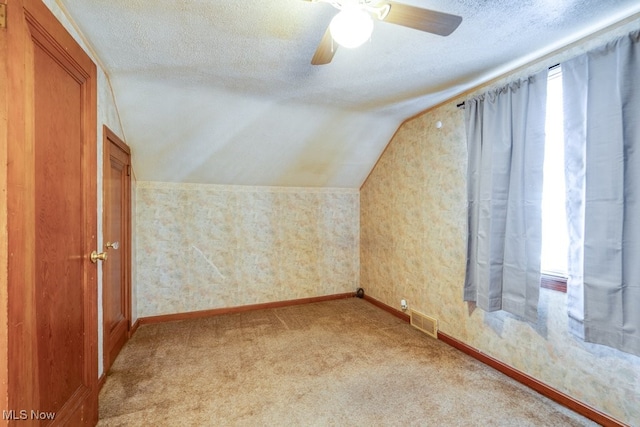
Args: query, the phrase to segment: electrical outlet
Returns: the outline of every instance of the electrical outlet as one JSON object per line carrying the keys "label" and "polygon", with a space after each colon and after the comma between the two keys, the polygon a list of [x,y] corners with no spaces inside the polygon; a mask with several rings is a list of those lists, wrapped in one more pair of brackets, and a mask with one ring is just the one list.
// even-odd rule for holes
{"label": "electrical outlet", "polygon": [[403,310],[407,310],[408,306],[406,300],[404,299],[402,299],[400,303],[402,311]]}

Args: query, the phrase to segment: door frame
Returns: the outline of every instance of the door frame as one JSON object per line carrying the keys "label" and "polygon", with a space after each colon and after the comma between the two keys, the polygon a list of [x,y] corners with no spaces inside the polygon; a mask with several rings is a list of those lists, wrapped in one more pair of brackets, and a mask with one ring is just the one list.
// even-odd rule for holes
{"label": "door frame", "polygon": [[[123,224],[125,238],[122,247],[122,265],[125,270],[124,278],[125,282],[125,289],[124,293],[125,303],[125,314],[127,322],[126,340],[131,336],[132,320],[131,293],[131,208],[131,151],[129,146],[115,133],[105,125],[103,125],[103,211],[102,215],[103,231],[103,243],[106,244],[105,236],[108,222],[106,204],[108,200],[108,182],[110,171],[110,144],[112,143],[127,154],[128,160],[126,166],[128,168],[127,179],[124,192],[127,196],[127,208],[124,212],[125,216],[124,226]],[[110,358],[107,344],[107,324],[104,318],[105,308],[107,301],[105,297],[106,287],[105,275],[103,266],[102,273],[102,303],[103,323],[102,327],[103,335],[103,377],[106,377],[107,372],[113,361],[108,359]]]}
{"label": "door frame", "polygon": [[[7,201],[7,148],[9,139],[8,130],[8,103],[0,101],[0,408],[8,408],[8,353],[8,258]],[[8,57],[7,30],[3,27],[0,31],[0,100],[8,100],[9,85],[8,80],[8,62],[4,58]],[[0,418],[0,427],[8,426],[8,421]],[[0,4],[6,5],[7,0],[0,0]]]}
{"label": "door frame", "polygon": [[[35,233],[34,227],[35,215],[33,195],[35,191],[34,136],[34,112],[29,99],[33,99],[33,76],[29,67],[33,60],[33,55],[26,50],[36,31],[39,40],[63,58],[66,66],[85,77],[82,105],[83,117],[82,128],[83,150],[82,159],[84,224],[80,224],[85,233],[83,274],[85,331],[86,337],[84,347],[86,357],[84,368],[85,381],[89,389],[89,405],[83,415],[85,423],[96,424],[97,416],[97,269],[89,259],[89,253],[97,247],[97,67],[41,0],[13,0],[7,7],[7,28],[0,30],[0,52],[4,50],[9,61],[4,61],[0,73],[0,93],[8,100],[0,106],[0,124],[3,128],[0,139],[7,152],[1,157],[0,171],[7,180],[0,179],[0,185],[6,184],[6,208],[0,216],[0,225],[6,224],[7,258],[0,263],[3,268],[0,297],[6,285],[7,323],[0,325],[0,330],[6,329],[8,343],[6,376],[0,373],[0,380],[7,379],[6,409],[39,409],[39,400],[37,343],[34,266],[38,255],[34,253]],[[2,230],[0,246],[4,245],[5,235]],[[65,423],[64,419],[56,419],[56,423]],[[0,321],[4,312],[0,308]]]}

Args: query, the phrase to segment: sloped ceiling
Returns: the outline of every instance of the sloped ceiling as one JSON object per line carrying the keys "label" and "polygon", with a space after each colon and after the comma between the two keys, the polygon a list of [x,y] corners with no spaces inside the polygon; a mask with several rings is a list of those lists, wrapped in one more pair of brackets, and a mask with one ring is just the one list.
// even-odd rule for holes
{"label": "sloped ceiling", "polygon": [[285,0],[58,0],[96,51],[111,80],[127,143],[132,147],[135,171],[139,180],[244,185],[334,187],[359,188],[399,125],[407,118],[491,78],[640,11],[639,0],[408,0],[403,3],[463,16],[462,24],[451,36],[443,37],[377,21],[370,42],[354,50],[339,48],[330,64],[315,67],[309,62],[335,10],[330,4]]}

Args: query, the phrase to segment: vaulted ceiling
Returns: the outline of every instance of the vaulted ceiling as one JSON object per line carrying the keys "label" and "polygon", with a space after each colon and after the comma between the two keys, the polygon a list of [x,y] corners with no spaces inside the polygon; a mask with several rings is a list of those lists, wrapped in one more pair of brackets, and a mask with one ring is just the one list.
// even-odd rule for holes
{"label": "vaulted ceiling", "polygon": [[58,0],[96,51],[111,80],[127,143],[133,148],[135,170],[139,180],[244,185],[334,187],[359,188],[399,125],[407,118],[487,80],[640,11],[638,0],[408,0],[403,3],[462,16],[463,22],[452,35],[444,37],[376,20],[371,40],[357,49],[338,48],[331,64],[315,66],[309,63],[332,17],[338,12],[330,4],[295,0]]}

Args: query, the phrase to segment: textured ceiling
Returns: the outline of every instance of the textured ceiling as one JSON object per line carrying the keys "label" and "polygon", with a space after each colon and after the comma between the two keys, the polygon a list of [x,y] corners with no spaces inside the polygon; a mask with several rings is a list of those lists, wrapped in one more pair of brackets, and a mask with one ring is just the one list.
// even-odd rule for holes
{"label": "textured ceiling", "polygon": [[309,62],[335,10],[330,4],[285,0],[58,0],[92,45],[110,77],[127,141],[134,151],[134,166],[139,180],[248,185],[359,187],[399,125],[407,118],[469,88],[640,11],[639,0],[409,0],[401,2],[462,16],[462,24],[451,36],[443,37],[377,21],[370,42],[354,50],[340,48],[329,65],[313,66]]}

